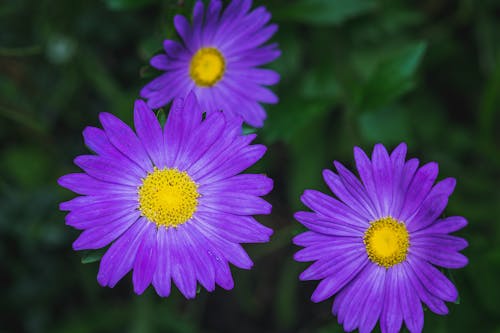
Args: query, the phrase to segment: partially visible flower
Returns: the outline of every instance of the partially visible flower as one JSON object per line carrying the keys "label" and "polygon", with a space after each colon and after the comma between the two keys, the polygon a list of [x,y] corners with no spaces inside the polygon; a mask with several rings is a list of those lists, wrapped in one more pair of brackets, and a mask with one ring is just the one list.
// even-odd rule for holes
{"label": "partially visible flower", "polygon": [[205,120],[193,94],[185,100],[175,99],[163,130],[153,112],[141,101],[136,101],[134,113],[135,132],[119,119],[108,113],[101,113],[100,118],[104,130],[88,126],[83,132],[85,144],[97,154],[76,157],[75,162],[85,172],[66,175],[59,179],[59,184],[81,195],[60,205],[60,209],[71,212],[66,216],[66,224],[84,231],[72,245],[75,250],[97,249],[110,245],[101,261],[97,280],[103,286],[113,286],[132,269],[135,293],[141,294],[151,282],[160,296],[170,295],[171,279],[186,298],[195,298],[198,282],[209,291],[215,290],[215,283],[228,290],[234,286],[228,262],[242,269],[250,269],[253,263],[239,243],[268,242],[272,230],[258,223],[251,215],[271,213],[271,205],[261,198],[273,188],[272,180],[261,174],[239,174],[262,157],[266,150],[264,145],[249,145],[256,135],[241,135],[241,121],[235,118],[227,119],[222,112],[210,113]]}
{"label": "partially visible flower", "polygon": [[347,332],[358,328],[360,332],[371,332],[379,320],[382,332],[399,332],[404,321],[410,332],[421,332],[424,324],[422,301],[432,311],[441,315],[449,313],[444,301],[453,302],[459,297],[456,288],[436,266],[454,269],[464,267],[468,262],[467,258],[458,252],[467,247],[467,242],[463,239],[449,234],[464,227],[467,223],[463,217],[457,216],[440,218],[455,187],[455,179],[447,178],[433,185],[439,172],[437,164],[432,162],[418,168],[418,159],[405,160],[407,147],[403,142],[389,155],[384,146],[377,143],[370,160],[360,148],[353,149],[360,180],[341,164],[334,162],[338,174],[326,169],[323,173],[325,181],[337,198],[312,190],[306,190],[301,199],[314,212],[297,212],[294,217],[310,230],[295,237],[294,243],[305,248],[295,254],[296,261],[316,261],[300,275],[300,280],[321,280],[311,298],[316,303],[335,295],[332,311]]}
{"label": "partially visible flower", "polygon": [[279,57],[280,53],[276,44],[263,45],[273,36],[277,29],[275,24],[267,24],[272,16],[263,6],[250,11],[252,0],[234,0],[222,11],[222,2],[218,0],[211,0],[206,11],[202,2],[198,1],[194,7],[192,24],[182,15],[175,16],[174,21],[175,27],[182,40],[182,44],[171,40],[164,40],[165,54],[155,55],[150,62],[152,66],[166,72],[143,87],[140,95],[148,100],[148,105],[153,108],[162,107],[178,96],[184,97],[190,90],[194,91],[203,110],[209,112],[222,110],[228,114],[242,116],[245,122],[256,127],[261,127],[266,117],[265,109],[258,103],[277,103],[278,97],[262,85],[273,85],[279,81],[279,75],[271,70],[257,67],[270,62]]}

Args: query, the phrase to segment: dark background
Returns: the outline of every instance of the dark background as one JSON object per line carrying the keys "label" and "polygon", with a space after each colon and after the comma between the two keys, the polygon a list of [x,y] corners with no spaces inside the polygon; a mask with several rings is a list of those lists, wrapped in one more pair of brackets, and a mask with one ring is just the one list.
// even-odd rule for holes
{"label": "dark background", "polygon": [[471,243],[465,253],[471,262],[466,268],[451,273],[460,293],[460,304],[449,304],[450,314],[443,318],[426,311],[424,332],[500,332],[500,94],[500,1],[449,0],[396,1],[344,0],[275,0],[266,2],[280,28],[275,38],[284,54],[270,66],[282,75],[282,80],[274,89],[280,97],[279,105],[266,107],[269,117],[257,140],[269,146],[268,153],[254,169],[275,178],[275,189],[267,198],[274,206],[273,215],[258,219],[275,230],[271,243],[245,246],[256,263],[252,271],[233,270],[236,287],[230,292],[219,289],[210,294],[202,289],[195,300],[187,301],[175,290],[169,299],[160,299],[151,288],[139,297],[133,293],[129,274],[113,289],[99,287],[96,280],[98,265],[95,254],[76,254],[70,247],[78,232],[64,225],[64,214],[58,211],[58,203],[74,196],[56,185],[57,177],[77,170],[71,159],[86,152],[80,133],[86,125],[98,126],[98,112],[110,111],[131,124],[133,102],[142,86],[158,73],[148,67],[148,58],[160,51],[163,38],[176,38],[172,20],[174,14],[191,12],[193,1],[152,0],[50,1],[4,0],[0,2],[0,296],[0,332],[306,332],[324,333],[343,332],[330,312],[331,300],[315,305],[309,299],[316,282],[298,282],[298,274],[307,266],[291,260],[296,249],[289,240],[302,229],[292,218],[293,211],[303,208],[298,197],[305,188],[326,189],[320,174],[335,158],[352,167],[352,148],[356,144],[370,151],[377,141],[392,149],[402,140],[409,144],[409,156],[440,163],[440,178],[455,176],[459,182],[445,214],[466,216],[470,225],[458,233]]}

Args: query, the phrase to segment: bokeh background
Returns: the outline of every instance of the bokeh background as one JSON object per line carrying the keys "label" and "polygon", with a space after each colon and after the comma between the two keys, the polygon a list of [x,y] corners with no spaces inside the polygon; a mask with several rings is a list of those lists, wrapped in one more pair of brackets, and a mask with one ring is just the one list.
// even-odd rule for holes
{"label": "bokeh background", "polygon": [[491,0],[424,0],[420,1],[350,0],[274,0],[264,2],[281,28],[274,38],[282,48],[282,57],[269,66],[283,75],[280,84],[273,88],[281,99],[278,105],[266,107],[269,117],[263,129],[258,129],[258,141],[270,146],[267,154],[252,171],[265,172],[275,179],[275,189],[267,198],[274,206],[273,215],[258,219],[275,230],[271,243],[245,246],[256,264],[251,272],[233,269],[236,286],[231,292],[218,289],[210,294],[201,289],[196,300],[186,301],[177,290],[168,299],[160,299],[150,287],[143,296],[133,295],[130,274],[113,289],[99,287],[96,281],[99,253],[75,253],[70,247],[78,232],[64,225],[64,214],[58,211],[58,203],[70,199],[73,194],[56,186],[57,177],[77,170],[71,159],[86,152],[80,133],[86,125],[98,126],[98,112],[110,111],[131,124],[133,102],[142,86],[158,73],[148,66],[148,58],[160,51],[163,38],[176,38],[171,18],[177,13],[190,14],[194,1],[152,0],[39,0],[2,0],[0,8],[0,332],[179,332],[251,332],[343,332],[330,313],[331,300],[316,305],[308,301],[316,282],[299,282],[297,276],[307,266],[291,260],[296,249],[289,240],[302,229],[292,218],[293,212],[302,208],[299,197],[304,188],[327,190],[321,179],[321,170],[332,166],[334,158],[352,167],[352,147],[358,145],[369,150],[379,141],[392,149],[401,141],[409,143],[409,156],[440,163],[440,178],[455,176],[459,182],[445,214],[467,216],[470,225],[458,233],[471,243],[465,251],[471,262],[465,269],[449,273],[460,291],[459,304],[449,304],[450,314],[442,318],[426,310],[424,332],[500,332],[500,2]]}

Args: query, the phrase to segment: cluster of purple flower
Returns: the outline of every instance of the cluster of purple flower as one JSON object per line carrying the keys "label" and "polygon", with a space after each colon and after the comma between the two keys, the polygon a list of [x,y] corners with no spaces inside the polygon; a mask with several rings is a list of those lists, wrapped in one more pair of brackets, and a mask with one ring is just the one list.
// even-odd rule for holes
{"label": "cluster of purple flower", "polygon": [[[84,172],[65,175],[58,180],[60,185],[81,195],[59,206],[67,212],[66,224],[83,231],[73,245],[74,250],[98,249],[109,246],[101,261],[97,279],[100,285],[114,287],[131,269],[135,293],[141,294],[151,283],[159,295],[165,297],[170,294],[172,281],[186,298],[195,298],[198,283],[211,292],[217,285],[230,290],[234,285],[229,264],[248,270],[253,264],[240,243],[268,242],[273,230],[258,223],[254,215],[271,213],[271,205],[261,198],[272,190],[273,181],[265,175],[241,173],[264,156],[267,147],[252,143],[256,135],[242,135],[242,122],[257,127],[263,126],[266,114],[260,103],[276,103],[278,99],[266,86],[279,82],[279,75],[274,71],[257,67],[275,60],[281,54],[276,44],[265,44],[277,30],[277,26],[269,23],[271,15],[264,7],[252,9],[252,0],[233,0],[224,10],[220,0],[211,0],[207,7],[199,0],[194,7],[192,24],[182,15],[175,16],[174,24],[182,42],[167,40],[163,44],[165,53],[153,57],[150,65],[165,72],[143,88],[139,94],[148,101],[137,100],[134,109],[135,132],[119,119],[108,113],[101,113],[100,119],[103,129],[88,126],[83,133],[85,143],[95,154],[76,157],[75,163]],[[467,265],[467,258],[458,252],[467,246],[467,241],[449,234],[467,225],[463,217],[440,218],[455,187],[455,180],[449,177],[435,184],[439,168],[433,162],[420,167],[417,159],[406,160],[406,144],[401,144],[389,154],[383,145],[377,144],[370,159],[359,147],[353,151],[360,179],[338,162],[334,162],[337,173],[325,169],[322,175],[335,197],[312,190],[305,191],[301,201],[313,211],[296,213],[295,218],[309,230],[295,237],[294,244],[305,247],[295,254],[296,261],[315,261],[300,276],[300,280],[321,280],[311,299],[316,302],[335,296],[332,311],[346,331],[370,332],[379,321],[382,332],[398,332],[404,323],[411,332],[420,332],[423,327],[423,303],[436,314],[447,314],[446,303],[457,300],[457,289],[437,267],[458,268]],[[152,110],[171,103],[170,112],[163,128]]]}

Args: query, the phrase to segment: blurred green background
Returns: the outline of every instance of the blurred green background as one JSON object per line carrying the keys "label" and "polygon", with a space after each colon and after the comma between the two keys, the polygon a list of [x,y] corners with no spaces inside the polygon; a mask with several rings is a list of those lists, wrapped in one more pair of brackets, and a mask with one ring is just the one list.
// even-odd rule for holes
{"label": "blurred green background", "polygon": [[275,0],[265,2],[281,29],[273,39],[279,43],[284,55],[270,66],[283,76],[275,88],[281,103],[267,108],[269,116],[264,128],[257,131],[259,141],[268,145],[270,150],[254,169],[268,174],[275,179],[275,189],[268,198],[274,206],[273,216],[258,219],[275,230],[271,243],[245,246],[255,262],[252,272],[233,269],[236,286],[231,292],[218,289],[210,295],[202,289],[195,301],[185,301],[177,290],[167,299],[158,298],[151,288],[139,297],[133,294],[129,275],[113,289],[99,287],[96,280],[98,264],[92,256],[75,253],[70,247],[78,232],[64,225],[64,214],[58,211],[58,203],[74,196],[56,185],[57,177],[77,170],[71,159],[86,152],[80,132],[87,125],[98,126],[98,112],[109,111],[131,123],[133,102],[142,86],[158,73],[148,66],[148,58],[160,51],[163,38],[176,38],[171,18],[177,13],[190,14],[194,1],[152,0],[51,1],[3,0],[0,4],[0,283],[0,332],[251,332],[343,332],[330,313],[331,300],[316,305],[309,301],[315,282],[299,282],[297,276],[307,266],[291,260],[295,248],[289,239],[302,230],[291,215],[302,206],[298,197],[305,188],[326,189],[320,174],[335,158],[352,167],[352,148],[355,144],[369,150],[378,141],[391,148],[403,140],[409,144],[409,156],[440,163],[440,177],[455,176],[459,183],[445,214],[464,215],[470,226],[458,233],[469,241],[470,247],[464,251],[471,263],[464,269],[451,273],[460,293],[460,304],[449,304],[450,315],[442,318],[426,311],[424,332],[500,332],[500,2],[465,0],[380,1],[362,0]]}

